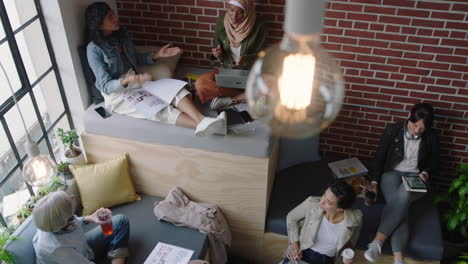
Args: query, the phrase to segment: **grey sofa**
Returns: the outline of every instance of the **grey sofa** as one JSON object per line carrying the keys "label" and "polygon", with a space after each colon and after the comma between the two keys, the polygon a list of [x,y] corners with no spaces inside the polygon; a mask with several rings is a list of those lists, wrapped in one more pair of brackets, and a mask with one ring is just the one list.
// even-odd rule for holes
{"label": "grey sofa", "polygon": [[[153,212],[153,205],[155,201],[163,199],[157,197],[141,194],[141,200],[116,206],[112,208],[113,214],[124,214],[129,217],[130,225],[130,241],[129,246],[130,254],[127,263],[132,264],[142,264],[158,242],[163,242],[194,250],[191,260],[204,259],[207,252],[208,244],[207,236],[196,230],[184,227],[178,227],[169,223],[158,221]],[[35,254],[32,242],[36,229],[31,217],[30,217],[12,234],[20,239],[11,241],[6,244],[5,249],[11,252],[15,258],[15,263],[22,264],[35,264]],[[89,224],[84,228],[88,231],[97,225]],[[106,263],[106,259],[98,259],[95,263]]]}

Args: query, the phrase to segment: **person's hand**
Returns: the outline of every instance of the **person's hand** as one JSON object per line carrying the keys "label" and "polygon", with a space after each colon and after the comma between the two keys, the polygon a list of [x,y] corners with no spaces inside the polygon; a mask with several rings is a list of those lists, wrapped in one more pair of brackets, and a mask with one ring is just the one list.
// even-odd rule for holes
{"label": "person's hand", "polygon": [[239,68],[243,68],[245,66],[243,65],[245,61],[245,56],[240,56],[239,60],[237,62],[236,60],[236,65],[240,66],[239,67]]}
{"label": "person's hand", "polygon": [[137,82],[141,84],[148,81],[151,81],[151,75],[148,73],[144,73],[142,74],[137,74],[139,75],[133,74],[129,74],[126,76],[121,80],[121,84],[126,87],[129,83],[137,83]]}
{"label": "person's hand", "polygon": [[419,178],[424,182],[426,182],[428,178],[428,174],[426,172],[422,172],[419,174]]}
{"label": "person's hand", "polygon": [[291,250],[287,256],[289,260],[290,260],[294,263],[297,263],[301,258],[302,260],[302,251],[301,251],[299,242],[293,242],[291,245]]}
{"label": "person's hand", "polygon": [[172,47],[172,44],[168,44],[164,46],[154,55],[153,59],[156,59],[154,60],[161,58],[174,56],[179,54],[182,53],[182,49],[181,49],[178,47]]}
{"label": "person's hand", "polygon": [[103,208],[101,207],[92,214],[85,217],[86,222],[92,222],[97,224],[101,224],[104,223],[104,222],[100,220],[98,216],[98,212],[103,211],[105,211],[112,219],[112,214],[111,210],[107,209],[108,208]]}
{"label": "person's hand", "polygon": [[343,257],[343,263],[346,264],[353,264],[355,262],[355,258],[351,259],[347,259]]}
{"label": "person's hand", "polygon": [[212,52],[213,56],[217,58],[217,59],[221,59],[222,55],[222,49],[220,45],[216,46],[218,47],[212,48]]}

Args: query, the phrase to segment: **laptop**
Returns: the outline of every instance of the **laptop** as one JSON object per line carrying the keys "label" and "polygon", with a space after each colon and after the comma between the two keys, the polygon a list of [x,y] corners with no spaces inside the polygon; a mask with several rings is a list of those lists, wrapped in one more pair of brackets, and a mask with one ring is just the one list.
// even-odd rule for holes
{"label": "laptop", "polygon": [[215,78],[217,86],[228,88],[232,88],[245,89],[249,72],[249,71],[245,70],[229,69],[220,69],[219,73],[215,75]]}

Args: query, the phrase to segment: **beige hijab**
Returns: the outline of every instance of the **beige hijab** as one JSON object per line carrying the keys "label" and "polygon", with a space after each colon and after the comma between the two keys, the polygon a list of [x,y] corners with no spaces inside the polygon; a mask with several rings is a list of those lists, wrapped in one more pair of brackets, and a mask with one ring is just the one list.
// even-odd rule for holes
{"label": "beige hijab", "polygon": [[228,14],[225,15],[224,22],[224,26],[228,37],[230,41],[230,45],[233,47],[238,47],[245,38],[248,37],[253,28],[255,23],[256,15],[253,3],[253,0],[228,0],[228,4],[232,1],[236,2],[236,6],[242,6],[244,13],[244,17],[242,22],[236,25],[232,23],[230,18]]}

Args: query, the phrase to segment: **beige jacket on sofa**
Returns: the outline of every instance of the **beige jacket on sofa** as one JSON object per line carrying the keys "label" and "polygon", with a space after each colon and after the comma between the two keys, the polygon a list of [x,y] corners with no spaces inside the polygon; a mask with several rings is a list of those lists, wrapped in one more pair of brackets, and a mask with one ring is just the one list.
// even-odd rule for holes
{"label": "beige jacket on sofa", "polygon": [[[301,246],[301,250],[307,249],[313,246],[318,229],[323,218],[323,210],[319,207],[320,197],[313,197],[311,196],[287,214],[287,227],[289,242],[299,242]],[[362,214],[360,210],[350,209],[346,209],[344,212],[344,219],[347,228],[338,241],[337,246],[337,256],[340,256],[343,249],[354,246],[359,236],[362,224]],[[342,257],[335,257],[335,263],[342,263]],[[286,256],[290,249],[289,247],[286,254]]]}

